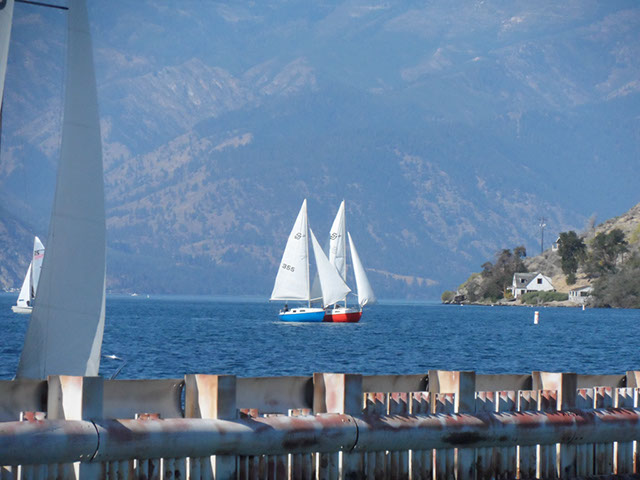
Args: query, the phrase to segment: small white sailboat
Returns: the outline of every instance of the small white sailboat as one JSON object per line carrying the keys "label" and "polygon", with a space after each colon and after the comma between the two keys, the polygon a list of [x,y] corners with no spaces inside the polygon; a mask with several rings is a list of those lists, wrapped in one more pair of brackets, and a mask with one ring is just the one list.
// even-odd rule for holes
{"label": "small white sailboat", "polygon": [[44,256],[44,247],[37,235],[34,240],[33,255],[23,282],[16,305],[12,306],[12,312],[17,313],[26,314],[31,313],[33,306],[33,302],[36,296],[37,289]]}
{"label": "small white sailboat", "polygon": [[105,243],[106,235],[101,137],[91,39],[85,0],[69,0],[66,83],[61,146],[54,199],[47,242],[47,253],[43,262],[38,294],[29,323],[17,371],[16,378],[46,379],[48,375],[98,376],[105,315]]}
{"label": "small white sailboat", "polygon": [[335,268],[342,280],[346,282],[347,274],[347,258],[346,239],[348,235],[351,255],[354,271],[359,306],[347,307],[346,295],[338,300],[344,302],[342,306],[333,301],[333,306],[326,308],[325,322],[342,322],[355,323],[359,321],[362,315],[362,309],[365,305],[374,303],[376,299],[350,234],[346,232],[345,205],[342,201],[330,231],[329,248],[329,261]]}
{"label": "small white sailboat", "polygon": [[[276,278],[270,301],[288,301],[306,302],[308,306],[289,309],[286,303],[284,309],[280,310],[279,318],[284,321],[307,322],[320,322],[324,320],[325,313],[324,308],[312,307],[310,302],[325,299],[331,300],[341,298],[350,291],[341,279],[318,244],[317,240],[308,226],[307,203],[305,198],[288,239]],[[316,298],[312,298],[310,286],[310,270],[308,238],[310,233],[323,296]]]}

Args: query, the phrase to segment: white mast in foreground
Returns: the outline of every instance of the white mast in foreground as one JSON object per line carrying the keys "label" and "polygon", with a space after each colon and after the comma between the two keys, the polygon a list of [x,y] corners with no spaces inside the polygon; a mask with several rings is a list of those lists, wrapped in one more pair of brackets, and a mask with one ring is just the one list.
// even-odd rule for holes
{"label": "white mast in foreground", "polygon": [[36,299],[18,368],[16,377],[43,379],[52,374],[87,376],[98,376],[105,312],[105,224],[102,152],[95,76],[87,10],[85,0],[69,0],[66,91],[64,109],[61,150],[54,201],[45,255]]}
{"label": "white mast in foreground", "polygon": [[11,36],[12,19],[14,7],[14,0],[0,0],[0,111],[2,106],[3,93],[8,56],[10,36]]}

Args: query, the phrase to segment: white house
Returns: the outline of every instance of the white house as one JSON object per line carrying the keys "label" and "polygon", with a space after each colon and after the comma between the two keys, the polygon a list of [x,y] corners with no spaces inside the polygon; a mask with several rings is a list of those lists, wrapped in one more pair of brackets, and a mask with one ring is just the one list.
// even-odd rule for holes
{"label": "white house", "polygon": [[573,289],[569,291],[568,299],[572,302],[579,304],[585,304],[587,298],[591,296],[594,288],[588,285],[586,286],[578,287]]}
{"label": "white house", "polygon": [[512,293],[516,299],[517,298],[525,293],[537,291],[556,291],[549,277],[537,272],[531,273],[514,273],[511,289]]}

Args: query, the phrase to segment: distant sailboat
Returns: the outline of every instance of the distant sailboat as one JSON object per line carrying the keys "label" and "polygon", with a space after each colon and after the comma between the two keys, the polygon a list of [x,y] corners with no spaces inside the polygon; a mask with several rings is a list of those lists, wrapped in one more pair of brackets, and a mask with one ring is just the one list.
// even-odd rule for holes
{"label": "distant sailboat", "polygon": [[347,260],[346,238],[348,234],[351,255],[354,271],[358,300],[358,307],[347,307],[346,295],[338,300],[344,302],[343,307],[334,302],[333,307],[327,308],[324,322],[345,322],[354,323],[360,321],[362,314],[362,307],[368,304],[374,303],[376,299],[350,234],[346,232],[345,205],[343,200],[340,206],[330,230],[329,251],[329,260],[345,283],[347,276]]}
{"label": "distant sailboat", "polygon": [[87,11],[84,0],[69,0],[66,84],[61,149],[54,200],[47,242],[47,253],[44,259],[38,292],[26,335],[16,377],[23,378],[46,379],[48,375],[58,374],[84,376],[98,376],[105,315],[105,224],[102,152],[95,77]]}
{"label": "distant sailboat", "polygon": [[[280,312],[279,318],[284,321],[307,322],[322,322],[325,315],[325,309],[311,306],[311,302],[319,300],[328,301],[336,301],[346,295],[349,290],[337,273],[320,247],[313,233],[308,227],[307,203],[305,198],[299,212],[285,248],[271,296],[271,300],[307,302],[307,306],[289,309],[287,304]],[[312,298],[309,278],[309,250],[308,239],[310,233],[323,296],[317,298]]]}
{"label": "distant sailboat", "polygon": [[32,313],[33,303],[36,296],[37,289],[44,256],[44,247],[37,235],[34,240],[33,255],[23,282],[16,305],[11,307],[14,313]]}

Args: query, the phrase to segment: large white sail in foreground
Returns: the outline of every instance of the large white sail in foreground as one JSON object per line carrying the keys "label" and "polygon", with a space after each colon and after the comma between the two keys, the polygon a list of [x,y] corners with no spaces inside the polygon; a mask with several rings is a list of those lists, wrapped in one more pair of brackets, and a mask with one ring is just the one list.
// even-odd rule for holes
{"label": "large white sail in foreground", "polygon": [[292,230],[291,231],[280,263],[273,290],[271,296],[271,300],[294,300],[309,301],[310,297],[309,280],[308,241],[307,233],[308,228],[307,204],[306,199],[303,202]]}
{"label": "large white sail in foreground", "polygon": [[349,242],[357,288],[357,292],[359,304],[362,306],[369,304],[375,303],[376,299],[375,295],[368,280],[365,270],[362,264],[350,234],[348,233]]}
{"label": "large white sail in foreground", "polygon": [[14,0],[0,0],[0,111],[2,106],[3,93],[8,56],[10,37],[11,35],[12,19],[14,7]]}
{"label": "large white sail in foreground", "polygon": [[95,77],[87,11],[84,0],[70,0],[68,18],[67,72],[60,162],[58,168],[57,181],[46,252],[38,288],[38,294],[30,321],[17,373],[18,378],[44,378],[53,374],[88,376],[98,375],[105,311],[105,226],[102,152]]}
{"label": "large white sail in foreground", "polygon": [[329,259],[331,263],[339,273],[342,278],[345,282],[347,277],[346,258],[346,235],[345,206],[344,199],[340,205],[339,209],[333,223],[330,231],[329,248]]}
{"label": "large white sail in foreground", "polygon": [[310,232],[319,279],[322,291],[323,305],[325,307],[336,303],[345,299],[348,293],[351,291],[335,268],[331,263],[320,246],[311,229]]}

